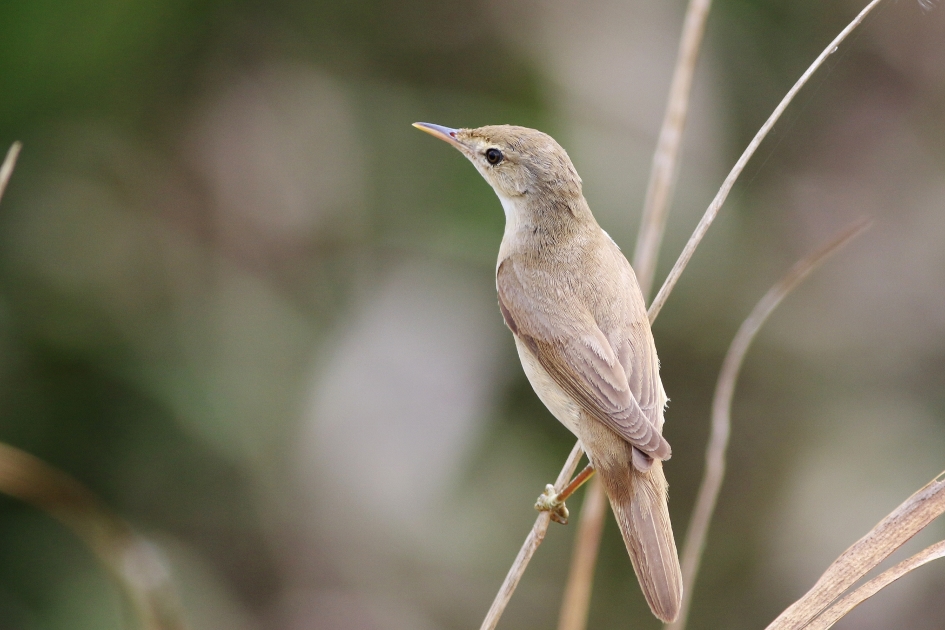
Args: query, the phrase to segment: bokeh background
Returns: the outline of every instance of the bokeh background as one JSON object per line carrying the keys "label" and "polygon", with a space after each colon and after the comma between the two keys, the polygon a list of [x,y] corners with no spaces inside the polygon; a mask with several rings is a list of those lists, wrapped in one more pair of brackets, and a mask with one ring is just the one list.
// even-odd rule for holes
{"label": "bokeh background", "polygon": [[[427,630],[477,627],[534,517],[531,502],[556,473],[574,441],[532,395],[496,306],[493,266],[505,219],[492,191],[460,155],[409,126],[418,119],[457,127],[510,122],[548,130],[570,151],[599,222],[630,253],[685,8],[681,0],[348,0],[32,0],[0,3],[0,145],[23,140],[24,151],[0,210],[0,440],[39,456],[85,483],[162,549],[193,629]],[[830,561],[945,464],[945,7],[888,1],[815,77],[749,167],[654,327],[669,404],[671,511],[680,540],[700,481],[712,389],[727,344],[752,305],[789,266],[863,214],[876,219],[873,228],[823,267],[776,312],[749,355],[735,399],[730,465],[696,592],[690,628],[760,628],[807,589]],[[660,282],[732,163],[786,89],[863,4],[849,0],[719,0],[710,17],[675,200],[656,281]],[[24,503],[0,496],[0,629],[134,628],[118,590],[87,549],[64,526]],[[945,624],[945,564],[930,565],[900,581],[837,627],[939,629]],[[502,628],[554,628],[575,528],[554,526],[518,590]],[[654,628],[615,526],[607,524],[589,620],[591,628]],[[909,549],[943,538],[945,524],[935,523]]]}

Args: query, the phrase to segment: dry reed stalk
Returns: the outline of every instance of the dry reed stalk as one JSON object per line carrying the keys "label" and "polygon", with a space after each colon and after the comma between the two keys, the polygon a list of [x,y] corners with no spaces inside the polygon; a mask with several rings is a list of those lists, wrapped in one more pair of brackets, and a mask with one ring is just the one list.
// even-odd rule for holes
{"label": "dry reed stalk", "polygon": [[[686,12],[666,108],[652,164],[633,261],[633,265],[644,299],[650,294],[669,210],[679,159],[679,153],[688,113],[692,82],[712,0],[690,0]],[[587,495],[579,518],[574,550],[559,619],[559,630],[582,630],[586,627],[595,565],[608,507],[603,487],[599,479],[594,479],[586,491]]]}
{"label": "dry reed stalk", "polygon": [[[184,630],[186,626],[169,570],[156,547],[134,531],[128,523],[107,509],[94,493],[70,476],[22,450],[0,442],[0,492],[28,503],[59,521],[75,533],[90,549],[115,580],[130,604],[142,630]],[[5,192],[22,145],[17,141],[11,146],[0,169],[0,200]]]}
{"label": "dry reed stalk", "polygon": [[22,148],[21,142],[14,142],[9,149],[3,163],[0,167],[0,200],[2,198],[15,166],[17,159]]}
{"label": "dry reed stalk", "polygon": [[750,142],[728,175],[694,231],[649,309],[649,316],[651,323],[655,320],[696,249],[724,203],[735,182],[758,147],[799,91],[823,63],[882,0],[871,0],[867,6],[834,38],[792,87],[778,105]]}
{"label": "dry reed stalk", "polygon": [[[531,558],[543,540],[551,520],[551,511],[542,511],[537,518],[531,530],[521,548],[494,600],[479,630],[494,630],[500,619],[518,584]],[[556,492],[560,492],[568,483],[574,472],[583,454],[580,443],[576,443],[559,474],[554,486]]]}
{"label": "dry reed stalk", "polygon": [[582,630],[586,627],[593,583],[593,577],[599,551],[604,522],[607,511],[607,498],[599,478],[595,478],[587,489],[579,520],[579,530],[575,537],[574,548],[559,618],[558,630]]}
{"label": "dry reed stalk", "polygon": [[19,449],[0,442],[0,492],[26,502],[62,523],[81,539],[115,580],[130,604],[140,627],[145,630],[182,630],[186,627],[168,567],[155,546],[134,531],[128,523],[111,512],[90,490],[70,476]]}
{"label": "dry reed stalk", "polygon": [[[835,615],[852,609],[850,602],[859,602],[867,598],[898,577],[897,570],[904,573],[925,563],[913,557],[902,565],[893,568],[891,574],[885,578],[881,575],[876,582],[866,584],[863,591],[855,591],[847,602],[837,600],[856,583],[883,560],[945,511],[945,481],[940,481],[945,472],[914,494],[881,521],[868,533],[849,548],[829,566],[814,586],[802,597],[767,626],[766,630],[798,630],[805,628],[824,615]],[[836,601],[838,608],[831,614],[831,607]],[[925,562],[937,557],[933,551]]]}
{"label": "dry reed stalk", "polygon": [[736,384],[745,355],[761,327],[782,300],[828,257],[864,231],[870,224],[866,221],[859,221],[812,254],[798,262],[785,276],[766,293],[743,322],[730,345],[721,368],[713,400],[711,430],[706,456],[705,472],[698,492],[695,506],[688,528],[681,556],[681,566],[683,577],[683,598],[679,616],[675,622],[667,625],[667,630],[683,630],[686,625],[694,585],[705,546],[705,542],[725,473],[725,460],[731,425],[731,408]]}
{"label": "dry reed stalk", "polygon": [[650,294],[672,197],[678,166],[681,143],[687,119],[692,83],[709,11],[711,7],[711,0],[690,0],[686,13],[666,109],[653,159],[633,261],[633,266],[644,297]]}
{"label": "dry reed stalk", "polygon": [[809,624],[805,626],[805,630],[826,630],[831,627],[841,618],[858,605],[907,573],[935,559],[945,557],[945,541],[940,541],[917,554],[889,569],[842,598]]}

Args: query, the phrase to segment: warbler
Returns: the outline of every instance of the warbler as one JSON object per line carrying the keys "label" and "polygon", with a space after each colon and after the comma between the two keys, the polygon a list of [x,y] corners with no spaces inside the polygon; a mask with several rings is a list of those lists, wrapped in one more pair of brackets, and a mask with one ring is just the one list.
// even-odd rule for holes
{"label": "warbler", "polygon": [[659,362],[643,296],[631,265],[613,240],[597,223],[582,193],[582,181],[565,150],[547,134],[524,127],[501,125],[467,129],[454,129],[427,123],[414,123],[416,127],[453,145],[473,163],[497,194],[507,218],[497,261],[496,281],[500,311],[513,336],[526,375],[540,400],[578,439],[604,486],[647,603],[656,617],[669,623],[678,616],[682,595],[682,577],[667,505],[667,484],[661,463],[671,456],[670,446],[662,435],[667,398],[659,376]]}

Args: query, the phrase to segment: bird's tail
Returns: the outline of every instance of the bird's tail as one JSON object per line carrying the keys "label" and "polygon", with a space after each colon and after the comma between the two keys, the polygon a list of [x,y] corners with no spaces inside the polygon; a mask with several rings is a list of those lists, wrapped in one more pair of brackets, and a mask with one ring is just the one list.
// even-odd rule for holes
{"label": "bird's tail", "polygon": [[665,622],[671,622],[678,616],[681,604],[683,586],[681,572],[667,505],[668,486],[662,467],[662,462],[654,459],[652,465],[647,472],[640,472],[631,465],[615,467],[597,471],[603,483],[644,595],[654,615]]}

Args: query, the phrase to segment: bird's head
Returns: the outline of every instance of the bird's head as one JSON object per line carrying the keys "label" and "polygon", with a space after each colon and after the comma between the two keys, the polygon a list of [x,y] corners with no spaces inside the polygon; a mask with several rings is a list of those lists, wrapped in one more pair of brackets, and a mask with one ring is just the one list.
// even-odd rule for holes
{"label": "bird's head", "polygon": [[516,204],[530,197],[548,196],[562,200],[571,197],[581,197],[581,180],[565,150],[552,138],[546,134],[530,128],[506,125],[485,126],[473,129],[453,129],[429,123],[414,123],[415,127],[451,144],[469,159],[493,188],[505,205],[507,201]]}

